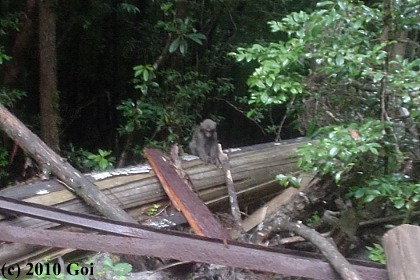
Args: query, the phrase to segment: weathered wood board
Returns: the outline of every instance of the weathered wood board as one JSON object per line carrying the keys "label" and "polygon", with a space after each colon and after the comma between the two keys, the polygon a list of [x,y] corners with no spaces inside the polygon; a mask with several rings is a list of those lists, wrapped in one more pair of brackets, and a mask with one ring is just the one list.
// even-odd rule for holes
{"label": "weathered wood board", "polygon": [[384,236],[383,243],[384,250],[386,257],[387,267],[390,280],[416,280],[420,279],[420,227],[406,224],[405,225],[401,225],[388,231]]}

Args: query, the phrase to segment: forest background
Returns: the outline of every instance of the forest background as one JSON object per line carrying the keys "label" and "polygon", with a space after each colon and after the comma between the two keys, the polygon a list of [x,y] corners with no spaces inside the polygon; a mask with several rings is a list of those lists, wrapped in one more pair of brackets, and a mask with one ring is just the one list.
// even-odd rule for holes
{"label": "forest background", "polygon": [[[142,160],[142,148],[146,146],[167,149],[174,141],[186,146],[196,125],[205,117],[218,121],[219,140],[225,148],[304,136],[317,137],[317,141],[300,148],[296,154],[301,157],[297,164],[304,170],[332,177],[337,187],[337,193],[361,207],[374,206],[378,215],[403,212],[408,223],[420,200],[419,167],[419,66],[419,0],[391,1],[283,1],[213,0],[205,1],[159,0],[143,1],[128,0],[80,1],[31,0],[21,1],[2,0],[0,15],[0,101],[51,147],[83,171],[129,165]],[[24,152],[15,153],[16,144],[2,134],[0,146],[1,186],[9,185],[25,177]],[[279,174],[281,184],[295,184],[295,178]]]}
{"label": "forest background", "polygon": [[[1,1],[0,42],[0,71],[2,82],[0,101],[50,146],[86,172],[89,167],[110,168],[105,164],[98,166],[99,160],[106,156],[108,163],[120,166],[135,163],[142,159],[141,151],[144,146],[166,148],[175,141],[185,145],[189,141],[196,126],[202,119],[210,117],[219,122],[219,141],[226,147],[246,145],[274,140],[264,129],[263,115],[257,117],[263,123],[257,125],[246,118],[248,95],[246,81],[254,66],[240,66],[228,53],[239,47],[258,41],[262,42],[274,37],[267,25],[267,21],[287,14],[292,11],[310,7],[314,8],[315,4],[269,1],[255,3],[248,1],[79,1],[70,2],[43,1],[44,5],[38,5],[38,1]],[[13,144],[4,136],[1,140],[3,165],[8,161]],[[273,122],[278,124],[284,113],[284,108],[274,105]],[[96,162],[88,159],[88,150],[100,157]],[[298,135],[290,129],[288,138]],[[12,173],[19,174],[22,170],[15,171],[11,168]],[[111,156],[117,159],[113,163]]]}

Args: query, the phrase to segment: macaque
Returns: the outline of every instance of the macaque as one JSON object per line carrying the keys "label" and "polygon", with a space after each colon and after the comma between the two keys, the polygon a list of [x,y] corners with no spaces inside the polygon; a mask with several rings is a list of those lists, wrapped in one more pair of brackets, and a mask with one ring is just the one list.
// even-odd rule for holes
{"label": "macaque", "polygon": [[199,156],[206,164],[210,163],[215,164],[219,164],[218,157],[218,143],[217,138],[216,123],[210,119],[206,119],[201,122],[199,127],[195,131],[192,140],[189,145],[190,151],[193,155]]}

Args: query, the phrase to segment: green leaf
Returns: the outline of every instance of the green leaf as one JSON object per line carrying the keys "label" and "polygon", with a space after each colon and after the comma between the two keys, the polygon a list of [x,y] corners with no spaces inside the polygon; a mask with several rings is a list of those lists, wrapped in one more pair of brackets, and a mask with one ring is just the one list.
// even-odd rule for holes
{"label": "green leaf", "polygon": [[262,102],[266,104],[267,102],[268,104],[269,96],[266,94],[268,93],[263,93],[260,98]]}
{"label": "green leaf", "polygon": [[370,147],[363,145],[365,146],[360,146],[360,150],[361,152],[365,152],[369,150]]}
{"label": "green leaf", "polygon": [[182,40],[180,43],[180,50],[181,54],[185,55],[185,52],[186,54],[188,48],[188,44],[186,40]]}
{"label": "green leaf", "polygon": [[206,38],[203,34],[199,33],[197,33],[187,36],[192,40],[201,45],[202,45],[202,40],[206,39]]}
{"label": "green leaf", "polygon": [[316,7],[321,7],[325,6],[332,5],[335,3],[331,1],[322,1],[324,2],[320,2],[316,4]]}
{"label": "green leaf", "polygon": [[107,167],[108,163],[108,162],[105,158],[101,158],[99,162],[99,166],[101,170],[103,170]]}
{"label": "green leaf", "polygon": [[106,151],[102,150],[103,149],[98,149],[98,154],[103,157],[106,156]]}
{"label": "green leaf", "polygon": [[180,39],[178,38],[172,42],[170,46],[169,51],[171,53],[175,52],[178,48],[180,44]]}
{"label": "green leaf", "polygon": [[134,5],[126,3],[122,3],[121,5],[122,9],[126,10],[128,13],[137,14],[135,13],[140,13],[140,10]]}
{"label": "green leaf", "polygon": [[363,188],[359,188],[354,192],[354,196],[357,200],[358,199],[364,196],[365,194],[364,190]]}
{"label": "green leaf", "polygon": [[333,157],[336,155],[337,155],[337,154],[339,150],[337,147],[333,147],[331,150],[330,148],[329,155]]}
{"label": "green leaf", "polygon": [[131,122],[127,123],[124,127],[125,131],[129,133],[133,132],[134,130],[134,124]]}
{"label": "green leaf", "polygon": [[91,153],[90,152],[90,156],[89,154],[87,158],[93,160],[95,160],[97,157],[97,155],[95,155]]}
{"label": "green leaf", "polygon": [[338,4],[341,10],[346,10],[346,3],[342,1],[338,1]]}
{"label": "green leaf", "polygon": [[336,65],[341,66],[344,64],[344,60],[343,56],[339,55],[336,57]]}
{"label": "green leaf", "polygon": [[259,79],[255,81],[255,85],[259,87],[260,88],[265,88],[265,86],[263,82]]}
{"label": "green leaf", "polygon": [[353,28],[355,29],[359,29],[361,27],[363,23],[363,19],[361,19],[359,20],[353,24]]}
{"label": "green leaf", "polygon": [[393,202],[394,202],[394,207],[398,209],[400,209],[404,206],[405,202],[404,199],[400,198],[396,198]]}
{"label": "green leaf", "polygon": [[375,195],[367,195],[364,199],[363,201],[366,203],[373,201],[376,197]]}
{"label": "green leaf", "polygon": [[373,78],[373,82],[375,83],[379,81],[384,77],[383,73],[379,73],[379,72],[375,74]]}
{"label": "green leaf", "polygon": [[321,165],[321,169],[323,173],[327,174],[328,173],[332,170],[332,162],[326,162],[326,163]]}
{"label": "green leaf", "polygon": [[322,28],[320,24],[315,25],[312,29],[311,32],[312,37],[316,37],[321,31]]}
{"label": "green leaf", "polygon": [[276,177],[276,179],[280,181],[284,179],[286,176],[283,174],[278,174]]}
{"label": "green leaf", "polygon": [[110,259],[109,257],[105,259],[103,263],[105,266],[112,267],[113,265],[113,260],[112,262],[111,257]]}
{"label": "green leaf", "polygon": [[132,271],[132,266],[130,264],[126,263],[117,263],[113,268],[114,273],[118,276],[122,276]]}
{"label": "green leaf", "polygon": [[335,182],[339,182],[341,178],[341,173],[343,172],[339,172],[335,174],[334,177]]}
{"label": "green leaf", "polygon": [[292,186],[298,188],[300,186],[301,178],[292,177],[291,179],[290,177],[290,182]]}
{"label": "green leaf", "polygon": [[378,156],[379,154],[378,150],[376,148],[370,147],[369,149],[373,154]]}
{"label": "green leaf", "polygon": [[146,70],[144,70],[143,73],[143,79],[144,81],[148,81],[149,77],[149,72]]}

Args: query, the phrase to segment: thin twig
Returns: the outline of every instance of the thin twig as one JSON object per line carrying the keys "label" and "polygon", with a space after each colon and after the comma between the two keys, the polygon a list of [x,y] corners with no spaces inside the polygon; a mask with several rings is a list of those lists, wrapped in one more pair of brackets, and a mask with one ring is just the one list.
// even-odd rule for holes
{"label": "thin twig", "polygon": [[238,107],[231,103],[227,100],[222,98],[214,98],[217,100],[225,101],[225,102],[237,111],[243,115],[248,119],[250,120],[260,129],[264,136],[266,135],[266,134],[263,127],[254,120],[246,116],[246,113],[242,110],[238,108]]}
{"label": "thin twig", "polygon": [[281,139],[280,134],[283,127],[284,123],[287,118],[288,112],[289,114],[290,109],[293,104],[295,100],[295,96],[294,95],[291,101],[289,107],[288,105],[285,113],[279,125],[279,127],[276,134],[276,141],[281,141]]}

